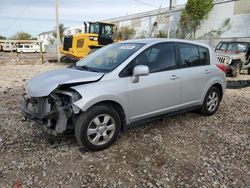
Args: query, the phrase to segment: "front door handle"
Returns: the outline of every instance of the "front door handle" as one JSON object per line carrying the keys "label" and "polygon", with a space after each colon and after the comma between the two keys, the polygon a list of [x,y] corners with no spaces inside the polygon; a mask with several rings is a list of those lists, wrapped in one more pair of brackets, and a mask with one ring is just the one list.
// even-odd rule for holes
{"label": "front door handle", "polygon": [[175,75],[173,75],[169,78],[172,80],[180,79],[179,78],[179,77]]}

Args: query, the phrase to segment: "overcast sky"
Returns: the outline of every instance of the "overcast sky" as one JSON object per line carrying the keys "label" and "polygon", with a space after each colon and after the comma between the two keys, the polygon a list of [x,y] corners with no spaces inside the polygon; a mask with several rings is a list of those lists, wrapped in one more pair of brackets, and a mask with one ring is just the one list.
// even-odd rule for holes
{"label": "overcast sky", "polygon": [[[79,25],[83,23],[83,21],[97,21],[124,15],[128,14],[132,14],[155,9],[158,7],[168,7],[169,4],[169,0],[139,0],[151,5],[151,6],[141,3],[137,2],[137,0],[88,0],[90,1],[82,0],[59,0],[59,15],[60,23],[62,23],[67,27]],[[0,35],[8,37],[19,31],[22,31],[30,33],[34,36],[40,33],[45,31],[52,30],[55,26],[55,21],[54,0],[0,0]],[[183,4],[188,0],[177,0],[177,4]]]}

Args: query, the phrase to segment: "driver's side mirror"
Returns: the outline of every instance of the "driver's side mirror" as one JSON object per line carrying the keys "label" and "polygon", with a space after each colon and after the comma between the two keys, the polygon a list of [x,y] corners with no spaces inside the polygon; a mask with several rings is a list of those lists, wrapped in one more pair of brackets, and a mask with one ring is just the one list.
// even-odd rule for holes
{"label": "driver's side mirror", "polygon": [[149,74],[149,67],[145,65],[138,65],[134,67],[133,72],[132,79],[132,83],[135,83],[139,82],[139,77],[141,76],[145,76]]}

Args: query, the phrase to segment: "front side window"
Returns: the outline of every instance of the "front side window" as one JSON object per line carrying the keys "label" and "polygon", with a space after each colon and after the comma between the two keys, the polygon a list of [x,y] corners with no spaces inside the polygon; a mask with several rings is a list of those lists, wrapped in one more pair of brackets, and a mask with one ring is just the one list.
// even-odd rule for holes
{"label": "front side window", "polygon": [[209,50],[206,48],[195,45],[189,44],[180,43],[182,44],[178,44],[178,46],[179,50],[181,67],[192,67],[197,66],[208,65],[210,64],[209,55]]}
{"label": "front side window", "polygon": [[109,72],[113,70],[129,57],[144,45],[145,44],[137,43],[113,43],[115,44],[108,45],[92,53],[85,58],[77,62],[77,66],[89,69],[90,70],[100,72]]}
{"label": "front side window", "polygon": [[98,23],[91,23],[90,26],[90,33],[100,34],[99,33],[99,27],[100,27]]}
{"label": "front side window", "polygon": [[152,73],[162,71],[171,70],[176,68],[175,51],[175,47],[174,43],[162,43],[153,46],[148,49],[135,58],[132,63],[133,67],[137,66],[138,65],[146,65],[149,67],[150,73]]}

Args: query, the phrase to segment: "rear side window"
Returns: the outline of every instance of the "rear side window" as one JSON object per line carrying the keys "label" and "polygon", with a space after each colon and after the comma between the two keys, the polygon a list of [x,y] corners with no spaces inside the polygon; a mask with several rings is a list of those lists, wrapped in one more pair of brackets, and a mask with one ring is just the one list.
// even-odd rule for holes
{"label": "rear side window", "polygon": [[192,67],[197,66],[208,65],[210,64],[209,55],[209,50],[206,48],[195,45],[189,44],[178,44],[180,57],[181,63],[181,67]]}

